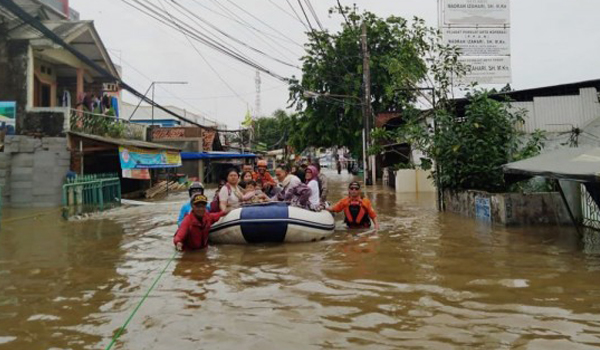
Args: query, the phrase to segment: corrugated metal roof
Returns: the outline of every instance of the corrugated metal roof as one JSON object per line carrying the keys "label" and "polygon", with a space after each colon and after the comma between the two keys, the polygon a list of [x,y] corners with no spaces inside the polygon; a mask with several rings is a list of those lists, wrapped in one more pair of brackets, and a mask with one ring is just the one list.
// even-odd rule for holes
{"label": "corrugated metal roof", "polygon": [[91,140],[100,142],[107,143],[119,146],[127,146],[143,148],[181,151],[181,148],[155,143],[133,140],[121,139],[117,139],[106,137],[88,134],[70,131],[69,134],[79,137],[84,138]]}

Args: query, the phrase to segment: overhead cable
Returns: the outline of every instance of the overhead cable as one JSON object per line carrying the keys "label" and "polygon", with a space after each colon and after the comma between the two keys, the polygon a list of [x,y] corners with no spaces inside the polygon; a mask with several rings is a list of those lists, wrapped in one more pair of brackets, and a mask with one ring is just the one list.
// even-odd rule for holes
{"label": "overhead cable", "polygon": [[[238,99],[243,103],[247,105],[249,103],[241,97],[234,88],[232,88],[229,84],[217,71],[210,63],[205,57],[202,53],[194,44],[190,38],[175,21],[174,24],[178,26],[181,32],[185,37],[188,41],[192,47],[199,55],[202,59],[213,72],[230,91],[235,94]],[[158,0],[165,13],[171,17],[171,14],[163,7],[162,1]]]}
{"label": "overhead cable", "polygon": [[[196,31],[186,28],[182,28],[190,37],[199,42],[242,63],[284,82],[289,82],[289,79],[275,73],[260,64],[225,46],[220,43],[216,42],[212,39],[204,37]],[[122,0],[123,2],[139,11],[163,24],[176,30],[180,30],[177,26],[173,25],[168,18],[155,10],[148,7],[136,0],[132,0],[147,9],[147,11],[141,8],[128,2],[127,0]]]}
{"label": "overhead cable", "polygon": [[119,83],[122,88],[136,96],[142,99],[147,103],[178,119],[199,127],[220,131],[228,132],[228,130],[218,130],[215,128],[203,126],[192,120],[181,116],[157,103],[144,95],[131,86],[126,83],[119,77],[113,75],[110,72],[63,40],[63,39],[46,27],[37,19],[32,16],[11,0],[0,0],[0,4],[9,11],[15,15],[21,20],[41,33],[47,38],[59,45],[90,67],[106,78]]}
{"label": "overhead cable", "polygon": [[[201,23],[198,23],[198,20],[211,28],[227,38],[245,47],[270,59],[287,66],[300,69],[298,66],[281,60],[272,56],[265,52],[261,50],[251,46],[245,42],[236,38],[232,36],[215,25],[209,22],[195,13],[191,11],[182,5],[178,2],[174,0],[170,0],[170,3],[177,5],[180,9],[178,11],[191,20],[203,29],[206,30]],[[194,18],[189,17],[193,16]]]}

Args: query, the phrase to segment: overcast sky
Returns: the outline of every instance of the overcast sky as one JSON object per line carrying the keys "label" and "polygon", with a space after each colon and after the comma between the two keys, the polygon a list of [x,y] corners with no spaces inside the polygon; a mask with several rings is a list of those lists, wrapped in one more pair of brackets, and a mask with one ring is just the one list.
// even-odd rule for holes
{"label": "overcast sky", "polygon": [[[122,0],[95,1],[83,0],[71,0],[71,7],[80,12],[81,18],[94,20],[97,29],[116,64],[123,66],[123,79],[143,93],[153,81],[187,81],[188,85],[170,85],[155,89],[157,103],[176,105],[235,127],[243,120],[247,108],[255,109],[255,70],[197,42],[192,45],[184,35],[157,22],[126,5]],[[519,89],[559,84],[600,78],[600,0],[512,0],[511,5],[512,27],[511,31],[513,88]],[[283,61],[300,66],[299,58],[302,54],[301,45],[305,42],[304,27],[293,15],[287,0],[176,0],[181,4],[232,36]],[[437,25],[437,0],[340,0],[345,5],[357,4],[361,9],[367,9],[381,16],[395,15],[409,18],[415,16],[423,18],[432,26]],[[285,83],[261,73],[262,83],[262,115],[287,106],[288,93]],[[338,16],[330,17],[327,10],[336,4],[336,0],[311,0],[314,8],[324,27],[336,31],[341,20]],[[300,75],[301,71],[255,54],[247,54],[271,70],[282,76]],[[232,16],[224,7],[266,34],[260,34],[227,18]],[[167,7],[167,0],[143,0],[159,5],[160,1]],[[296,11],[300,11],[297,0],[289,0]],[[186,18],[171,7],[166,8],[175,15]],[[125,95],[126,102],[137,103],[130,95]],[[247,14],[257,16],[271,28]],[[212,65],[211,69],[196,50]]]}

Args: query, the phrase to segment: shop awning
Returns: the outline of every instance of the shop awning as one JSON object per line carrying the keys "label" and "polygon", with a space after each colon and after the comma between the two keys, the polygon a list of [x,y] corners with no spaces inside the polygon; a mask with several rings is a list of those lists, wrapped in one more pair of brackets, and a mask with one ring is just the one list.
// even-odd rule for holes
{"label": "shop awning", "polygon": [[507,164],[503,166],[506,179],[511,181],[511,177],[515,178],[524,177],[540,176],[552,179],[577,181],[586,182],[600,182],[600,147],[585,147],[583,148],[567,148],[549,152],[541,155],[524,160]]}
{"label": "shop awning", "polygon": [[193,160],[216,159],[253,159],[257,157],[257,154],[247,153],[243,153],[221,152],[181,152],[181,156],[182,160]]}

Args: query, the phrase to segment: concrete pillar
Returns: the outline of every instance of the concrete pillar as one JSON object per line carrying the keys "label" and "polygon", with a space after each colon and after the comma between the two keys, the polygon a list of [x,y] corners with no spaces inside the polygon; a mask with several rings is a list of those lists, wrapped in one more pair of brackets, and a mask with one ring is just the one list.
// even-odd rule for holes
{"label": "concrete pillar", "polygon": [[[205,171],[204,160],[198,160],[198,167],[199,171],[198,172],[199,180],[200,182],[204,182],[204,177]],[[203,152],[203,146],[204,140],[203,142],[203,137],[201,136],[199,141],[198,144],[198,152]],[[200,134],[203,135],[203,131]]]}
{"label": "concrete pillar", "polygon": [[78,103],[82,101],[84,93],[84,78],[85,70],[82,68],[77,68],[77,77],[76,81],[77,85],[76,92],[76,102]]}
{"label": "concrete pillar", "polygon": [[566,199],[576,221],[582,222],[583,218],[581,192],[581,184],[577,182],[560,180],[560,184],[563,189]]}
{"label": "concrete pillar", "polygon": [[34,102],[34,95],[35,85],[34,81],[35,77],[34,66],[34,61],[33,50],[31,46],[28,46],[27,57],[27,68],[26,72],[27,78],[27,109],[33,108]]}
{"label": "concrete pillar", "polygon": [[57,83],[52,83],[51,86],[51,91],[50,96],[51,94],[50,101],[50,107],[56,107],[57,97]]}

